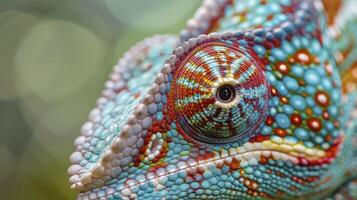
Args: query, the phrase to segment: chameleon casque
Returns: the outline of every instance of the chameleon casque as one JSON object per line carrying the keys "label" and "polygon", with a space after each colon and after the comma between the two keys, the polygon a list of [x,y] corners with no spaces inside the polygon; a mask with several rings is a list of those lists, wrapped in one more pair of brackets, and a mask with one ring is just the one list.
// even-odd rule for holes
{"label": "chameleon casque", "polygon": [[89,113],[89,119],[82,127],[81,134],[75,141],[75,152],[69,157],[72,165],[68,170],[72,187],[79,192],[78,199],[325,199],[357,199],[357,20],[357,1],[279,0],[205,0],[179,36],[161,35],[147,39],[130,49],[116,65],[95,108]]}

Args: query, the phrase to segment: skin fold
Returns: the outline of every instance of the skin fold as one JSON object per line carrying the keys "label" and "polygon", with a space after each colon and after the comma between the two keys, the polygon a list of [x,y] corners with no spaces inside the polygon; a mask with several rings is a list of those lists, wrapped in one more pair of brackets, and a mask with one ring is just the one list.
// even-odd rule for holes
{"label": "skin fold", "polygon": [[352,1],[280,0],[205,0],[179,36],[159,35],[144,40],[133,47],[121,58],[111,74],[100,97],[81,130],[81,134],[75,141],[75,152],[69,157],[72,165],[68,170],[71,187],[79,192],[78,199],[357,199],[357,18],[354,9],[357,5]]}

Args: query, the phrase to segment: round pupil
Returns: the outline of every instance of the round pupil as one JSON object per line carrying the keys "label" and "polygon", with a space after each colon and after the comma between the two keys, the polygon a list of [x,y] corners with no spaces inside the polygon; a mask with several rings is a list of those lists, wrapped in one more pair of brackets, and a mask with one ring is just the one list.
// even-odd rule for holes
{"label": "round pupil", "polygon": [[228,102],[234,99],[235,95],[235,88],[231,85],[224,85],[220,86],[217,90],[217,94],[216,95],[219,101],[224,102]]}

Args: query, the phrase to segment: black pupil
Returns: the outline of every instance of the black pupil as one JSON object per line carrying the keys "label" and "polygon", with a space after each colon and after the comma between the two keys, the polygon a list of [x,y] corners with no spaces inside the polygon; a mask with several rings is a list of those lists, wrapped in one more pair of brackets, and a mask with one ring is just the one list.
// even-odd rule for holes
{"label": "black pupil", "polygon": [[231,85],[224,85],[220,86],[217,90],[217,94],[216,95],[219,101],[224,102],[224,103],[229,102],[233,100],[235,96],[235,88]]}

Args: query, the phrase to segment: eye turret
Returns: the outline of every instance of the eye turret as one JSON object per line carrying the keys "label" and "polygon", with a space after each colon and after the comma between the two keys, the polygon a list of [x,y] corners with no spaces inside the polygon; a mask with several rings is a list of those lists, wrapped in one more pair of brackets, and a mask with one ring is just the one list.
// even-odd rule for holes
{"label": "eye turret", "polygon": [[173,75],[173,79],[171,83],[171,90],[172,94],[169,98],[172,103],[172,116],[177,122],[185,134],[197,141],[207,143],[227,143],[245,139],[254,134],[264,119],[268,108],[269,94],[268,86],[262,66],[257,57],[254,53],[244,48],[237,45],[231,45],[221,42],[210,42],[197,47],[189,52],[180,63]]}

